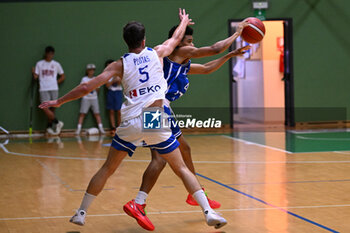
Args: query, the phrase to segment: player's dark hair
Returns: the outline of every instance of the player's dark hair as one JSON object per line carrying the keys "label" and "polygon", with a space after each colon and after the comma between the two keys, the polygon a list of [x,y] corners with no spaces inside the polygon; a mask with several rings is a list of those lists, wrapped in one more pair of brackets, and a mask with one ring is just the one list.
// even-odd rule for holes
{"label": "player's dark hair", "polygon": [[106,67],[113,62],[115,61],[112,59],[107,59],[105,62],[105,67]]}
{"label": "player's dark hair", "polygon": [[47,46],[45,49],[45,53],[53,52],[54,54],[55,50],[53,46]]}
{"label": "player's dark hair", "polygon": [[140,47],[143,40],[144,40],[145,36],[145,28],[143,24],[135,21],[131,21],[126,24],[123,29],[123,37],[125,41],[129,48],[130,49],[134,49]]}
{"label": "player's dark hair", "polygon": [[[191,27],[187,26],[186,29],[184,36],[185,37],[187,35],[193,35],[193,29]],[[168,38],[171,38],[173,35],[175,31],[178,26],[178,25],[174,26],[170,29],[170,30],[168,34]],[[182,40],[184,39],[183,37]]]}

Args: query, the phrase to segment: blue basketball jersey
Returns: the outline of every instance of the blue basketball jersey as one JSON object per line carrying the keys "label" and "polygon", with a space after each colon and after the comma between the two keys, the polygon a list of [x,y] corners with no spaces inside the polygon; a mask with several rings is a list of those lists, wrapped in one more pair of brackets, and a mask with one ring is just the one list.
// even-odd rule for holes
{"label": "blue basketball jersey", "polygon": [[191,61],[190,60],[185,64],[180,64],[172,61],[168,58],[166,56],[163,60],[163,66],[164,76],[167,82],[168,87],[166,95],[166,98],[170,101],[174,101],[182,96],[187,90],[189,86],[189,81],[187,77],[187,74],[190,68]]}

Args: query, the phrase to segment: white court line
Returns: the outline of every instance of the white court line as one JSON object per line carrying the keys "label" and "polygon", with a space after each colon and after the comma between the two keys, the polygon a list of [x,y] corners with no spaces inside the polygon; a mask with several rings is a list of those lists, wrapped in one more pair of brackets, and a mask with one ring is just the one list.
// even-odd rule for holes
{"label": "white court line", "polygon": [[[71,218],[71,216],[43,216],[39,217],[27,217],[5,218],[0,218],[0,221],[27,220],[50,219],[54,219]],[[298,209],[319,208],[327,208],[346,207],[350,207],[350,204],[345,204],[341,205],[329,205],[309,206],[305,206],[283,207],[279,207],[277,208],[290,209]],[[175,214],[183,214],[198,213],[202,213],[202,211],[198,210],[193,210],[191,211],[165,211],[147,212],[148,215]],[[219,212],[226,212],[245,211],[250,211],[271,210],[278,210],[274,207],[267,207],[265,208],[249,208],[227,209],[220,209]],[[122,216],[127,216],[127,214],[123,213],[118,213],[116,214],[96,214],[88,215],[88,217],[103,217]]]}
{"label": "white court line", "polygon": [[327,141],[350,141],[350,138],[324,138],[310,137],[300,136],[296,136],[296,138],[297,138],[305,140],[312,140]]}
{"label": "white court line", "polygon": [[348,151],[333,151],[334,153],[343,154],[350,155],[350,152]]}
{"label": "white court line", "polygon": [[242,142],[248,145],[250,144],[274,150],[289,154],[303,154],[320,153],[330,153],[330,152],[334,153],[338,153],[340,151],[322,151],[304,152],[293,152],[287,151],[282,149],[269,146],[257,143],[256,143],[242,139],[237,138],[229,136],[224,135],[220,135],[223,137]]}
{"label": "white court line", "polygon": [[239,141],[249,145],[250,144],[265,148],[271,149],[277,151],[278,151],[289,154],[294,154],[293,152],[287,151],[282,149],[269,146],[253,142],[242,139],[237,138],[229,136],[224,135],[220,135],[223,137],[228,138],[232,140]]}
{"label": "white court line", "polygon": [[311,130],[288,130],[286,131],[294,134],[310,134],[323,133],[346,132],[350,132],[350,129],[315,129]]}
{"label": "white court line", "polygon": [[[200,164],[317,164],[338,163],[350,163],[350,160],[343,160],[339,161],[193,161],[193,163]],[[95,161],[93,160],[102,161],[106,160],[106,158],[100,158],[78,157],[74,157],[54,156],[44,155],[26,154],[22,153],[12,152],[6,149],[6,147],[0,144],[0,146],[4,151],[5,153],[20,156],[36,158],[48,158],[55,159],[76,160],[88,160]],[[146,162],[148,163],[152,160],[143,160],[129,159],[125,159],[122,161],[129,162],[143,163]],[[232,139],[234,138],[229,138]]]}

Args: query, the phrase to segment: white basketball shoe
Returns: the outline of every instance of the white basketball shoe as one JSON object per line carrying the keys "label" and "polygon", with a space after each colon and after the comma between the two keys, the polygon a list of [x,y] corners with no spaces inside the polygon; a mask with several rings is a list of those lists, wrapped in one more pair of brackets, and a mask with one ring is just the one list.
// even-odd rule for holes
{"label": "white basketball shoe", "polygon": [[59,121],[56,126],[56,133],[59,134],[60,134],[62,129],[64,125],[65,124],[61,121]]}
{"label": "white basketball shoe", "polygon": [[204,213],[206,220],[207,224],[210,226],[215,226],[216,229],[218,229],[227,224],[227,223],[226,219],[225,219],[219,215],[219,214],[212,210],[206,210]]}
{"label": "white basketball shoe", "polygon": [[83,226],[85,223],[86,211],[82,210],[77,210],[75,214],[70,220],[70,222],[78,225]]}

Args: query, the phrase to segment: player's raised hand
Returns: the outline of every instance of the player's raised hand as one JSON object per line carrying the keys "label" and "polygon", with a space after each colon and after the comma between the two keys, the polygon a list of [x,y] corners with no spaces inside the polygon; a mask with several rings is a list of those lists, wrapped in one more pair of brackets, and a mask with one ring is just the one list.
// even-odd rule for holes
{"label": "player's raised hand", "polygon": [[229,53],[233,56],[231,57],[236,56],[240,56],[242,55],[252,47],[249,45],[242,47],[235,50]]}
{"label": "player's raised hand", "polygon": [[183,9],[179,8],[179,17],[180,21],[185,20],[187,21],[187,25],[192,25],[196,23],[192,22],[192,19],[189,18],[189,14],[186,14],[186,13],[185,9]]}
{"label": "player's raised hand", "polygon": [[244,20],[245,21],[240,22],[237,27],[236,29],[236,33],[238,33],[238,35],[242,35],[241,34],[244,28],[248,26],[250,24]]}
{"label": "player's raised hand", "polygon": [[61,106],[61,104],[59,104],[57,100],[52,100],[54,101],[46,101],[40,104],[39,107],[39,108],[43,109],[52,107],[56,107],[56,108]]}

